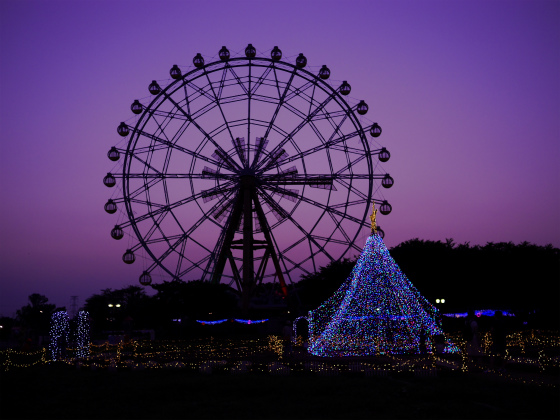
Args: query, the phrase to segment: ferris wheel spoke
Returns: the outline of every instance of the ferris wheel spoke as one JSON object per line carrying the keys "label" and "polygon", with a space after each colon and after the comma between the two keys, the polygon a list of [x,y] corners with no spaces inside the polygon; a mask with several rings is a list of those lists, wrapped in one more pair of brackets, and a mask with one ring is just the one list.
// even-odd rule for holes
{"label": "ferris wheel spoke", "polygon": [[[326,140],[313,122],[314,121],[310,121],[309,124],[312,130],[316,135],[319,139],[322,144],[326,144]],[[325,151],[329,168],[329,172],[332,173],[334,172],[331,157],[331,152],[330,148],[324,148]],[[345,155],[348,159],[348,154],[345,150]],[[302,152],[298,150],[299,154],[300,153]]]}
{"label": "ferris wheel spoke", "polygon": [[302,195],[300,197],[302,201],[303,201],[316,207],[326,211],[329,214],[338,216],[346,219],[356,223],[360,225],[363,224],[361,220],[346,213],[338,210],[330,205],[326,205],[318,202]]}
{"label": "ferris wheel spoke", "polygon": [[[361,149],[354,147],[346,145],[337,145],[329,147],[332,150],[344,152],[348,152],[350,154],[362,155],[363,153],[363,149]],[[371,154],[374,155],[373,151]]]}
{"label": "ferris wheel spoke", "polygon": [[371,201],[370,202],[367,198],[364,198],[356,200],[341,203],[332,205],[331,204],[331,208],[335,209],[349,207],[357,205],[361,205],[370,203]]}
{"label": "ferris wheel spoke", "polygon": [[[128,187],[126,188],[128,193],[127,195],[129,201],[134,198],[135,198],[146,191],[149,188],[161,182],[161,178],[158,178],[154,179],[150,179],[148,183],[143,183],[143,184],[132,191],[130,191]],[[127,177],[124,179],[130,179],[127,173]]]}
{"label": "ferris wheel spoke", "polygon": [[347,173],[337,173],[332,175],[332,179],[335,180],[362,180],[377,179],[381,179],[386,175],[377,174],[373,174],[369,175],[369,174]]}
{"label": "ferris wheel spoke", "polygon": [[[340,221],[337,221],[334,217],[332,213],[328,211],[326,211],[333,220],[337,230],[340,226]],[[316,228],[320,221],[322,217],[322,216],[317,219],[317,220],[312,228],[310,232],[312,232]],[[347,241],[350,241],[350,238],[343,229],[341,232],[347,239]],[[308,202],[313,202],[313,200],[307,199],[303,200]],[[274,188],[274,190],[278,191],[278,188]],[[280,194],[282,195],[281,191]],[[334,235],[334,230],[333,233]],[[315,243],[317,246],[316,242]]]}
{"label": "ferris wheel spoke", "polygon": [[243,91],[244,91],[245,96],[251,95],[250,94],[248,90],[245,85],[241,79],[236,73],[234,69],[235,68],[228,64],[227,64],[226,68],[227,68]]}
{"label": "ferris wheel spoke", "polygon": [[286,97],[285,101],[287,102],[296,97],[301,95],[306,91],[313,86],[315,86],[315,81],[307,81],[304,85],[298,88],[293,89]]}
{"label": "ferris wheel spoke", "polygon": [[283,105],[284,105],[285,109],[290,112],[296,117],[303,121],[305,121],[307,118],[309,114],[306,113],[297,108],[287,101],[285,101]]}
{"label": "ferris wheel spoke", "polygon": [[322,247],[322,246],[318,244],[302,226],[287,212],[281,207],[276,202],[264,189],[260,189],[260,195],[275,214],[279,214],[283,218],[290,220],[295,227],[306,237],[310,240],[313,241],[314,245],[318,247],[331,261],[335,259]]}
{"label": "ferris wheel spoke", "polygon": [[189,122],[187,121],[189,120],[179,113],[175,111],[167,111],[160,109],[156,109],[151,112],[152,119],[155,116],[159,117],[163,117],[164,120],[179,120]]}
{"label": "ferris wheel spoke", "polygon": [[191,114],[189,114],[191,118],[190,122],[191,121],[195,121],[210,112],[214,110],[218,105],[214,101],[203,106]]}
{"label": "ferris wheel spoke", "polygon": [[[251,136],[251,109],[252,95],[251,90],[252,72],[252,68],[251,62],[249,62],[248,73],[248,77],[247,100],[247,142],[248,150],[250,150]],[[247,161],[251,158],[247,155]]]}
{"label": "ferris wheel spoke", "polygon": [[183,90],[185,105],[187,109],[187,112],[190,116],[192,113],[190,107],[190,100],[191,102],[190,96],[187,90],[187,84],[183,84]]}
{"label": "ferris wheel spoke", "polygon": [[[310,104],[309,109],[305,118],[310,121],[323,111],[327,104],[331,102],[338,94],[335,92],[331,92],[320,104],[317,100],[317,104],[313,110],[313,104],[315,104],[314,97],[314,93],[317,86],[316,82],[313,81],[308,83],[306,88],[302,89],[300,93],[307,97],[306,101],[307,100]],[[310,86],[313,86],[312,96],[308,96],[304,93]],[[287,104],[291,98],[287,98],[286,100]]]}
{"label": "ferris wheel spoke", "polygon": [[282,253],[286,253],[300,244],[305,241],[306,241],[307,238],[306,237],[302,237],[296,241],[282,250]]}
{"label": "ferris wheel spoke", "polygon": [[165,146],[179,151],[189,155],[195,158],[195,159],[199,159],[215,165],[219,167],[219,162],[206,156],[186,148],[180,146],[168,140],[163,139],[155,135],[146,132],[139,129],[135,129],[136,133],[156,142],[160,143]]}
{"label": "ferris wheel spoke", "polygon": [[271,186],[262,185],[261,188],[272,191],[273,194],[279,194],[280,198],[285,198],[293,202],[297,202],[297,201],[299,197],[299,191],[294,189],[288,189],[276,186],[273,188],[269,187]]}
{"label": "ferris wheel spoke", "polygon": [[[285,101],[287,95],[290,89],[296,74],[295,71],[292,72],[288,81],[282,93],[280,93],[280,86],[278,80],[278,76],[275,68],[274,70],[275,80],[279,98],[279,100],[275,110],[272,115],[270,121],[263,137],[265,139],[267,139],[278,115]],[[254,167],[258,160],[254,160],[252,167]]]}
{"label": "ferris wheel spoke", "polygon": [[[293,265],[292,269],[299,268],[303,270],[306,274],[310,273],[301,266],[307,261],[311,260],[315,271],[317,265],[315,260],[315,256],[322,252],[321,250],[313,251],[312,245],[312,241],[305,237],[299,238],[299,240],[287,247],[282,250],[282,255],[284,255],[297,246],[306,241],[309,245],[310,252],[310,256],[299,263],[296,263],[290,260],[289,260]],[[315,235],[310,236],[316,239],[318,238]],[[287,271],[287,266],[286,269]]]}
{"label": "ferris wheel spoke", "polygon": [[[205,97],[211,101],[215,100],[214,99],[204,88],[199,86],[195,84],[191,81],[186,81],[186,83],[185,84],[189,86],[192,90],[197,92],[200,96],[204,96]],[[209,80],[209,84],[211,85],[211,83]],[[207,76],[207,74],[209,73],[205,72]]]}
{"label": "ferris wheel spoke", "polygon": [[220,235],[214,247],[213,251],[209,254],[209,258],[207,263],[203,270],[201,280],[204,281],[206,280],[212,271],[212,266],[214,266],[217,260],[220,249],[224,240],[225,234],[225,230],[221,230]]}
{"label": "ferris wheel spoke", "polygon": [[230,175],[221,173],[214,172],[210,172],[210,168],[205,167],[201,173],[158,173],[154,174],[148,173],[133,173],[127,174],[127,177],[133,179],[169,179],[218,179],[233,180],[235,179],[234,175]]}
{"label": "ferris wheel spoke", "polygon": [[143,242],[148,245],[152,245],[157,244],[164,242],[168,243],[169,242],[173,240],[179,240],[182,236],[182,234],[175,234],[177,235],[173,235],[162,237],[143,239]]}
{"label": "ferris wheel spoke", "polygon": [[[176,248],[183,242],[187,240],[190,236],[204,221],[208,219],[208,216],[205,214],[194,223],[192,227],[180,235],[174,235],[173,238],[178,238],[172,243],[166,236],[164,240],[168,243],[169,248],[161,254],[161,256],[157,258],[157,262],[163,265],[163,261],[170,256],[172,252],[176,252]],[[191,240],[201,246],[202,246],[199,242],[191,238]],[[204,247],[208,251],[210,252],[210,250]]]}
{"label": "ferris wheel spoke", "polygon": [[[163,212],[151,217],[153,224],[143,237],[143,241],[150,244],[150,240],[155,232],[158,231],[162,236],[156,240],[159,242],[164,241],[169,242],[170,237],[166,239],[165,235],[161,228],[161,224],[168,214],[173,213],[170,211],[168,212]],[[178,238],[181,235],[174,235]]]}
{"label": "ferris wheel spoke", "polygon": [[167,127],[171,120],[171,118],[165,118],[162,124],[152,113],[151,117],[152,121],[157,125],[159,130],[157,132],[156,130],[156,135],[159,132],[164,137],[166,141],[170,141],[170,140],[167,136],[165,129]]}
{"label": "ferris wheel spoke", "polygon": [[319,114],[315,116],[314,120],[316,121],[325,120],[333,121],[335,117],[336,118],[346,118],[348,115],[347,111],[344,110],[330,111],[329,112],[322,110]]}
{"label": "ferris wheel spoke", "polygon": [[174,238],[178,237],[178,238],[172,245],[170,242],[167,237],[165,240],[169,245],[169,249],[168,247],[159,257],[155,257],[155,262],[160,265],[162,265],[165,260],[171,253],[175,251],[175,247],[176,249],[182,243],[187,240],[187,235],[185,234],[181,234],[183,235],[175,235]]}
{"label": "ferris wheel spoke", "polygon": [[234,147],[238,157],[242,163],[243,167],[247,167],[247,157],[246,152],[245,139],[241,137],[242,138],[238,137],[234,139],[232,139],[232,143]]}
{"label": "ferris wheel spoke", "polygon": [[291,259],[285,255],[283,255],[283,259],[287,261],[291,264],[290,270],[301,269],[306,275],[311,274],[303,265],[306,262],[312,258],[310,257],[306,258],[302,261],[298,263]]}
{"label": "ferris wheel spoke", "polygon": [[344,219],[344,218],[337,219],[332,213],[333,212],[329,212],[327,213],[335,225],[335,229],[334,227],[332,234],[331,232],[331,238],[337,230],[342,234],[345,239],[345,242],[348,244],[352,242],[351,238],[350,236],[342,226],[341,224]]}
{"label": "ferris wheel spoke", "polygon": [[[139,146],[135,147],[134,152],[135,155],[150,155],[151,153],[160,151],[164,150],[166,151],[170,149],[167,145],[160,143],[156,142],[152,142],[149,146]],[[127,154],[127,150],[123,150],[123,154]]]}
{"label": "ferris wheel spoke", "polygon": [[216,93],[209,76],[207,72],[205,74],[207,79],[214,98],[213,99],[217,106],[219,110],[225,125],[230,135],[232,142],[234,139],[234,137],[229,126],[228,121],[226,118],[220,103],[220,97],[223,86],[224,79],[226,72],[224,69],[222,77],[219,88],[219,94]]}
{"label": "ferris wheel spoke", "polygon": [[[180,110],[185,116],[203,135],[216,149],[216,152],[220,152],[220,155],[227,156],[227,154],[219,144],[187,113],[184,110],[175,100],[164,91],[162,92],[170,102]],[[241,169],[238,164],[234,161],[228,161],[237,169]]]}
{"label": "ferris wheel spoke", "polygon": [[[313,121],[322,120],[321,116],[324,116],[331,126],[333,130],[332,134],[326,142],[323,138],[323,144],[329,144],[335,137],[341,133],[341,128],[347,120],[349,116],[348,112],[344,110],[338,112],[328,112],[323,108]],[[344,147],[337,150],[347,151],[344,149],[348,145],[344,142]],[[334,117],[340,118],[341,121],[335,122]],[[363,149],[357,149],[362,153],[363,153]],[[314,122],[313,125],[316,129]],[[332,146],[329,148],[333,148]]]}
{"label": "ferris wheel spoke", "polygon": [[197,261],[193,261],[185,257],[185,260],[189,262],[192,265],[186,269],[181,272],[178,277],[180,278],[184,276],[190,272],[196,269],[202,270],[205,262],[210,260],[211,256],[210,255],[206,255],[206,256]]}
{"label": "ferris wheel spoke", "polygon": [[326,242],[331,242],[336,243],[342,245],[348,245],[348,243],[349,242],[338,239],[330,237],[325,237],[317,235],[312,235],[314,239],[319,240]]}
{"label": "ferris wheel spoke", "polygon": [[313,84],[312,92],[308,102],[309,102],[309,108],[307,112],[308,115],[312,113],[311,112],[315,95],[315,93],[317,86],[316,84]]}
{"label": "ferris wheel spoke", "polygon": [[203,270],[203,263],[212,259],[211,250],[202,244],[194,238],[190,238],[190,241],[194,243],[204,250],[207,253],[206,256],[195,262],[188,258],[183,254],[182,258],[192,264],[191,266],[180,272],[179,277],[181,277],[184,275],[197,268]]}
{"label": "ferris wheel spoke", "polygon": [[147,168],[152,170],[157,174],[158,174],[160,177],[162,173],[157,169],[154,167],[147,161],[143,159],[137,154],[132,154],[131,157],[139,162],[145,166],[144,170],[145,169]]}
{"label": "ferris wheel spoke", "polygon": [[[326,115],[326,118],[333,130],[333,132],[329,138],[327,142],[332,141],[335,137],[340,135],[342,127],[348,119],[348,113],[344,111],[343,115],[336,117],[341,117],[337,124],[333,117],[333,113],[329,113],[324,110],[318,115]],[[316,122],[322,118],[315,118]],[[346,146],[345,142],[343,146]],[[360,151],[363,153],[363,150]]]}
{"label": "ferris wheel spoke", "polygon": [[221,196],[220,200],[209,209],[206,213],[211,216],[220,223],[227,214],[227,210],[232,206],[233,202],[237,197],[233,195],[237,192],[237,188],[232,188],[225,191],[220,191]]}
{"label": "ferris wheel spoke", "polygon": [[289,177],[263,178],[263,184],[267,186],[274,187],[281,185],[306,185],[313,188],[330,189],[337,190],[333,182],[336,177],[329,175],[314,175],[312,174],[298,175],[297,174]]}
{"label": "ferris wheel spoke", "polygon": [[366,157],[363,155],[359,155],[352,161],[348,162],[348,164],[340,169],[334,174],[337,175],[341,175],[345,171],[350,171],[350,174],[354,166],[356,165]]}
{"label": "ferris wheel spoke", "polygon": [[250,96],[254,96],[259,88],[263,83],[266,79],[267,77],[270,73],[272,69],[273,64],[269,65],[271,66],[266,67],[263,73],[257,79],[253,87],[250,91]]}
{"label": "ferris wheel spoke", "polygon": [[[297,268],[300,268],[305,274],[309,274],[309,271],[302,267],[304,263],[310,260],[312,261],[314,269],[316,268],[315,260],[315,256],[321,251],[312,252],[311,250],[310,257],[306,258],[298,263],[295,262],[287,257],[284,259],[289,262],[292,266],[289,271],[285,263],[283,264],[286,271],[288,272]],[[310,251],[311,249],[311,243],[306,237],[302,237],[297,241],[289,246],[285,248],[281,251],[281,255],[285,256],[287,253],[296,247],[307,240],[310,246]]]}
{"label": "ferris wheel spoke", "polygon": [[337,178],[336,181],[341,184],[344,188],[348,189],[348,194],[352,193],[359,197],[363,199],[368,199],[368,196],[362,191],[354,186],[350,183],[346,182],[346,180],[342,178]]}
{"label": "ferris wheel spoke", "polygon": [[[162,170],[162,172],[167,173],[168,173],[169,167],[171,160],[172,153],[173,149],[169,148],[168,148],[165,154],[164,162]],[[190,160],[193,161],[193,159]]]}
{"label": "ferris wheel spoke", "polygon": [[[191,123],[188,119],[184,119],[180,126],[169,140],[174,144],[178,142],[189,127]],[[170,154],[173,149],[168,148],[168,151]]]}
{"label": "ferris wheel spoke", "polygon": [[[314,116],[316,115],[335,97],[336,93],[332,93],[320,104],[295,128],[282,140],[279,143],[271,152],[271,154],[283,148],[285,144],[289,141],[304,127],[313,120]],[[259,167],[268,168],[269,163],[267,161],[265,158]],[[323,144],[322,147],[324,148],[327,144]]]}
{"label": "ferris wheel spoke", "polygon": [[[361,131],[355,131],[350,133],[334,139],[330,140],[324,144],[319,145],[296,154],[285,158],[282,162],[284,164],[290,163],[294,161],[299,160],[305,157],[317,152],[322,151],[327,148],[330,148],[346,141],[360,135]],[[270,169],[271,165],[263,168],[259,168],[260,172],[265,172]]]}
{"label": "ferris wheel spoke", "polygon": [[[133,201],[135,202],[143,204],[150,206],[159,206],[157,210],[150,211],[140,216],[132,218],[132,222],[138,223],[149,218],[161,213],[169,211],[177,207],[186,205],[187,204],[211,194],[213,189],[209,189],[200,192],[181,200],[169,204],[163,205],[137,200]],[[234,184],[232,182],[229,187],[223,186],[215,187],[215,191],[222,195],[226,196],[233,191]],[[218,202],[211,210],[216,208],[222,202]]]}
{"label": "ferris wheel spoke", "polygon": [[[222,98],[222,95],[226,79],[227,73],[227,68],[225,68],[222,70],[222,74],[221,76],[217,94],[214,95],[218,101],[219,100]],[[208,79],[209,81],[209,78],[208,73],[206,73]]]}
{"label": "ferris wheel spoke", "polygon": [[231,186],[228,188],[226,188],[222,186],[218,186],[207,190],[202,190],[201,193],[201,197],[204,203],[211,201],[220,196],[222,196],[226,193],[231,191],[231,190],[235,187]]}
{"label": "ferris wheel spoke", "polygon": [[176,278],[180,278],[181,267],[183,262],[185,258],[185,251],[187,243],[187,241],[185,241],[181,243],[179,253],[178,251],[179,256],[176,267],[175,272],[175,276]]}

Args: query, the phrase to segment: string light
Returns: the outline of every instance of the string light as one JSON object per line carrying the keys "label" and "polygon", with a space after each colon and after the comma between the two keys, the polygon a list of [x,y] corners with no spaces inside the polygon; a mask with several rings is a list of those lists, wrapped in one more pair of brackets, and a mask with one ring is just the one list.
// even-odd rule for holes
{"label": "string light", "polygon": [[268,321],[268,319],[255,320],[245,319],[237,319],[233,318],[235,319],[226,319],[211,321],[196,320],[196,323],[197,322],[203,325],[215,325],[223,323],[229,321],[227,320],[238,322],[236,323],[248,324],[248,325],[252,324],[256,324],[263,323]]}
{"label": "string light", "polygon": [[[59,361],[80,369],[98,370],[143,369],[183,369],[191,372],[212,373],[251,373],[281,375],[306,372],[324,376],[347,375],[358,375],[384,377],[403,374],[418,376],[436,376],[442,371],[462,373],[470,370],[500,377],[509,381],[540,386],[557,386],[548,375],[519,375],[515,366],[511,371],[495,369],[469,361],[466,352],[450,355],[410,355],[388,354],[376,359],[335,358],[305,359],[300,356],[292,357],[284,352],[281,336],[272,335],[256,339],[218,339],[212,338],[184,341],[130,341],[113,344],[108,343],[90,344],[90,353],[88,359],[71,357],[75,349],[66,349],[68,357]],[[507,336],[507,353],[503,361],[509,366],[520,365],[523,369],[531,368],[532,372],[557,371],[560,363],[558,353],[560,338],[557,331],[543,331],[533,330],[514,333]],[[23,368],[49,363],[47,349],[31,352],[7,349],[0,352],[0,362],[4,369]],[[448,336],[448,340],[464,347],[465,342],[460,332]]]}
{"label": "string light", "polygon": [[90,334],[89,313],[85,311],[80,311],[76,318],[76,330],[75,334],[76,340],[76,357],[81,358],[86,358],[89,354]]}
{"label": "string light", "polygon": [[227,319],[223,319],[221,320],[211,321],[207,321],[197,320],[195,321],[203,325],[215,325],[223,323],[229,320]]}
{"label": "string light", "polygon": [[256,324],[263,323],[268,321],[268,319],[255,320],[245,319],[234,319],[234,321],[239,323],[246,324]]}
{"label": "string light", "polygon": [[50,343],[49,347],[51,359],[55,361],[63,356],[69,341],[70,326],[68,313],[65,311],[59,311],[52,314],[51,320],[50,337]]}
{"label": "string light", "polygon": [[[475,310],[473,311],[475,316],[479,317],[484,316],[491,317],[495,316],[496,310],[488,309],[483,309],[479,310]],[[468,312],[462,312],[460,313],[447,313],[442,315],[448,317],[453,318],[463,318],[468,316]],[[511,312],[507,311],[501,311],[503,316],[514,317],[515,317],[515,314]],[[436,302],[437,304],[437,299]]]}
{"label": "string light", "polygon": [[[310,337],[309,353],[319,356],[360,356],[382,354],[414,354],[426,352],[431,346],[432,336],[444,334],[439,324],[437,309],[422,296],[399,268],[379,235],[373,233],[368,238],[361,254],[350,276],[332,297],[315,310],[308,313]],[[459,348],[447,339],[444,352],[458,352]]]}

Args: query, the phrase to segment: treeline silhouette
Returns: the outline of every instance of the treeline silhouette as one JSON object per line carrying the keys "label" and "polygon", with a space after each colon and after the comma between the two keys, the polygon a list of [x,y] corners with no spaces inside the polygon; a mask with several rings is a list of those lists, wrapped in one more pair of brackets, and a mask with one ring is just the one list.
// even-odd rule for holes
{"label": "treeline silhouette", "polygon": [[[444,313],[468,312],[468,310],[497,309],[512,311],[528,319],[538,317],[541,322],[557,327],[560,319],[560,250],[551,245],[540,246],[525,242],[516,245],[511,242],[489,243],[483,246],[466,243],[457,245],[451,238],[443,241],[423,240],[416,238],[404,242],[390,249],[390,253],[405,274],[423,296],[433,303],[438,299],[445,299],[445,303],[436,305]],[[319,305],[334,293],[354,268],[355,259],[346,259],[341,261],[333,262],[314,273],[303,277],[297,285],[298,293],[303,303],[311,309]]]}
{"label": "treeline silhouette", "polygon": [[[437,305],[442,313],[465,312],[472,309],[499,309],[513,311],[519,320],[528,320],[531,326],[537,325],[558,328],[560,323],[560,250],[551,245],[539,246],[525,242],[516,245],[511,242],[489,243],[485,245],[455,244],[453,240],[437,241],[411,239],[390,249],[391,255],[420,293],[432,303],[437,299],[445,299],[445,303]],[[343,259],[320,268],[318,272],[306,275],[290,287],[289,297],[285,300],[274,284],[260,284],[250,314],[242,313],[237,302],[235,291],[227,285],[196,281],[187,282],[176,280],[151,285],[156,294],[150,297],[142,287],[132,286],[117,290],[106,289],[85,299],[84,309],[89,312],[94,331],[153,329],[158,331],[159,336],[176,336],[177,331],[197,319],[210,320],[237,317],[250,317],[254,319],[268,317],[294,318],[316,308],[333,294],[348,277],[355,264],[355,259]],[[2,318],[2,325],[17,327],[34,337],[47,334],[51,313],[62,308],[55,308],[43,295],[33,294],[29,298],[29,303],[17,312],[16,319]],[[3,328],[0,337],[8,334],[9,328]]]}
{"label": "treeline silhouette", "polygon": [[452,310],[481,309],[485,308],[504,309],[519,311],[554,311],[558,314],[560,294],[560,250],[551,245],[539,246],[525,242],[516,245],[511,242],[489,243],[483,246],[478,245],[472,246],[467,243],[456,245],[451,238],[444,242],[413,239],[402,243],[390,250],[392,256],[409,278],[427,299],[433,302],[439,298],[444,298],[448,309]]}

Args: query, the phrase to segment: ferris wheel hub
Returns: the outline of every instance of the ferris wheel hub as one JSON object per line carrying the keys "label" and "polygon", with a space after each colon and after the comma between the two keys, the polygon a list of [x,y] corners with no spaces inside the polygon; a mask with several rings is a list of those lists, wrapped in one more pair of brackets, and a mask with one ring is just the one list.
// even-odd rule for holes
{"label": "ferris wheel hub", "polygon": [[256,179],[253,171],[253,174],[241,174],[240,179],[241,186],[245,188],[251,188],[255,187],[256,181]]}
{"label": "ferris wheel hub", "polygon": [[250,168],[246,167],[248,168],[243,168],[243,169],[239,171],[239,175],[242,176],[255,176],[256,172],[254,169]]}

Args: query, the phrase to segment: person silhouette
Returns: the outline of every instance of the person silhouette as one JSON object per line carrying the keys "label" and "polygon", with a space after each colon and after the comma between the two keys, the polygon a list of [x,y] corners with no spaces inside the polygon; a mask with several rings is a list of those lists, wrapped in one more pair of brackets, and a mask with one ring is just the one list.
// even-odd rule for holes
{"label": "person silhouette", "polygon": [[505,320],[502,311],[496,311],[494,315],[491,329],[492,345],[492,362],[493,366],[502,369],[503,365],[504,358],[506,354],[506,346],[507,344]]}
{"label": "person silhouette", "polygon": [[285,324],[283,328],[283,335],[284,347],[285,351],[289,353],[291,350],[292,346],[292,342],[293,330],[292,324],[288,319]]}
{"label": "person silhouette", "polygon": [[464,339],[467,341],[466,346],[467,354],[472,358],[476,358],[481,355],[479,335],[478,328],[478,323],[474,311],[470,310],[467,317],[465,321],[464,330]]}

